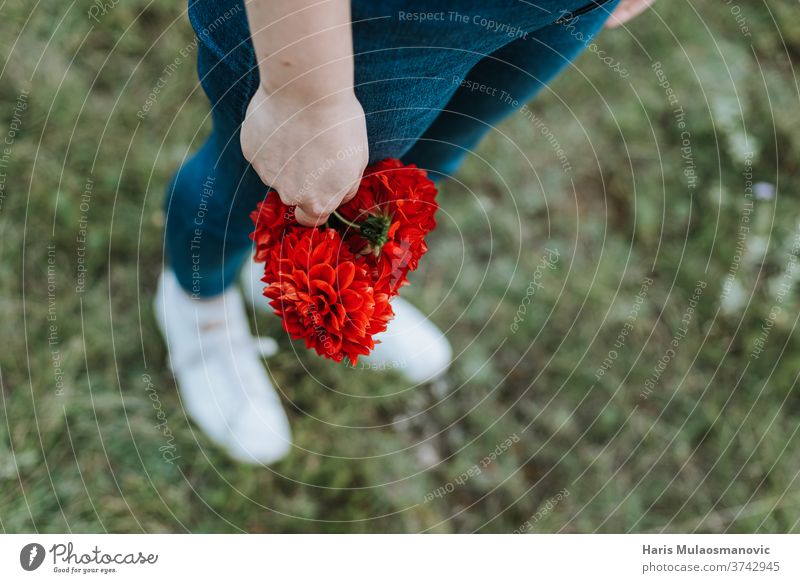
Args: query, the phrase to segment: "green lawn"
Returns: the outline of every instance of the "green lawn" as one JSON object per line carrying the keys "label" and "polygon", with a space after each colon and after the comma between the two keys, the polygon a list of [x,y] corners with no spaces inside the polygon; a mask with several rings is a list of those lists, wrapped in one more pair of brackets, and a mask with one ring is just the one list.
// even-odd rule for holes
{"label": "green lawn", "polygon": [[[0,368],[0,528],[4,531],[247,532],[588,532],[597,531],[800,532],[800,408],[798,339],[800,219],[800,83],[792,63],[800,59],[800,22],[795,1],[760,2],[664,1],[630,28],[601,34],[597,46],[626,70],[627,79],[589,51],[534,104],[499,127],[440,194],[440,226],[431,238],[429,254],[405,293],[448,331],[458,355],[448,380],[408,390],[398,378],[324,362],[280,335],[276,318],[258,317],[259,332],[279,335],[285,357],[268,360],[271,373],[288,397],[297,446],[290,458],[268,470],[233,464],[186,421],[152,316],[151,299],[161,262],[162,192],[173,169],[208,131],[207,105],[194,75],[192,37],[181,3],[121,2],[96,22],[86,17],[90,4],[5,2],[0,8],[0,173],[0,320],[3,334]],[[138,117],[160,75],[187,46],[191,54],[171,71],[154,104]]]}

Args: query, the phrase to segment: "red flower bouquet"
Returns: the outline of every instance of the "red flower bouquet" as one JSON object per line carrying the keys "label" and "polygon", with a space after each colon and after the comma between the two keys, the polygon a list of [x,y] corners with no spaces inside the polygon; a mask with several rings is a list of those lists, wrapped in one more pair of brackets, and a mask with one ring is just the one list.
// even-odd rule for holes
{"label": "red flower bouquet", "polygon": [[404,165],[398,160],[388,159],[367,168],[354,198],[340,207],[323,227],[309,228],[299,225],[294,218],[294,208],[283,204],[276,192],[270,191],[251,216],[256,228],[250,236],[255,244],[255,261],[265,262],[264,294],[292,338],[302,340],[319,354],[337,361],[347,359],[355,365],[359,355],[368,355],[375,345],[373,336],[385,330],[393,315],[390,300],[407,281],[407,274],[418,267],[419,259],[428,250],[424,238],[435,227],[436,189],[426,172],[413,165]]}

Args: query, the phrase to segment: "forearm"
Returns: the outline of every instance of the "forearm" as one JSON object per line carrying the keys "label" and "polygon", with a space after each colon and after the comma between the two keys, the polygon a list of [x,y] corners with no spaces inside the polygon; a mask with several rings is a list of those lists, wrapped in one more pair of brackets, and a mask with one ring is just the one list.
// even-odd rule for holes
{"label": "forearm", "polygon": [[353,55],[349,0],[249,0],[246,5],[252,40],[258,61],[261,83],[267,94],[282,91],[319,97],[352,93],[353,84]]}

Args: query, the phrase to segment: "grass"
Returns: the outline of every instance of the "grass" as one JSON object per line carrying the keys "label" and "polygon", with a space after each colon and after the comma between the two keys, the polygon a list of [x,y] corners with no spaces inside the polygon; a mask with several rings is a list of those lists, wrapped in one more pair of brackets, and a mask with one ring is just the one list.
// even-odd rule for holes
{"label": "grass", "polygon": [[[597,44],[631,73],[624,81],[589,51],[531,107],[568,155],[572,170],[566,174],[552,146],[528,116],[514,115],[487,139],[440,195],[442,217],[427,258],[406,294],[448,331],[458,355],[448,380],[408,390],[397,377],[343,368],[310,355],[278,334],[275,318],[258,318],[258,332],[276,334],[287,357],[269,359],[270,372],[286,394],[298,446],[288,459],[268,470],[233,464],[185,419],[152,316],[150,301],[161,262],[162,190],[175,166],[205,136],[207,108],[190,57],[173,72],[143,121],[137,116],[156,80],[193,37],[179,5],[127,1],[103,16],[99,27],[76,5],[7,3],[0,10],[2,68],[0,134],[15,133],[3,159],[0,207],[0,320],[4,325],[0,365],[0,528],[6,532],[473,532],[618,532],[623,531],[800,532],[800,418],[797,261],[800,112],[795,62],[800,54],[800,27],[789,2],[741,6],[749,38],[724,2],[663,2],[626,31],[602,34]],[[747,199],[745,173],[777,188],[773,199]],[[661,83],[666,78],[684,112],[690,151],[684,151],[679,121]],[[542,268],[545,248],[558,250],[558,261]],[[171,436],[158,429],[158,407],[164,412]],[[79,263],[80,233],[85,230],[85,263]],[[163,460],[166,449],[179,457],[173,465]],[[739,228],[746,228],[745,244],[737,249]]]}

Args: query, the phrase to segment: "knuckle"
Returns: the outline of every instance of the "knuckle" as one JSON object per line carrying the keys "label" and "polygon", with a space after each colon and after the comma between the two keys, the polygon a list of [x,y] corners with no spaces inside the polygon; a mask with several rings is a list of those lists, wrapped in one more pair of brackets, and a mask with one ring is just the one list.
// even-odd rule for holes
{"label": "knuckle", "polygon": [[253,162],[253,152],[249,140],[246,140],[243,135],[240,138],[240,145],[242,153],[245,159],[249,162]]}
{"label": "knuckle", "polygon": [[295,213],[295,217],[298,223],[305,226],[310,226],[314,223],[310,219],[302,210],[298,208]]}
{"label": "knuckle", "polygon": [[325,221],[325,217],[309,214],[299,209],[298,208],[299,212],[296,211],[295,216],[297,220],[301,225],[308,226],[315,226]]}
{"label": "knuckle", "polygon": [[332,210],[329,203],[324,201],[317,200],[313,200],[303,206],[303,209],[307,214],[312,215],[319,217],[329,214]]}
{"label": "knuckle", "polygon": [[361,177],[362,173],[360,166],[356,165],[347,169],[347,171],[340,173],[330,181],[329,186],[331,193],[341,196],[349,192],[357,184]]}
{"label": "knuckle", "polygon": [[276,191],[282,203],[287,206],[294,207],[298,207],[298,202],[293,198],[289,196],[283,195],[281,189],[273,187]]}
{"label": "knuckle", "polygon": [[[272,187],[278,190],[280,196],[281,190],[276,183],[274,174],[262,165],[257,163],[251,164],[259,177],[264,184]],[[281,194],[281,199],[284,200],[284,198]]]}

